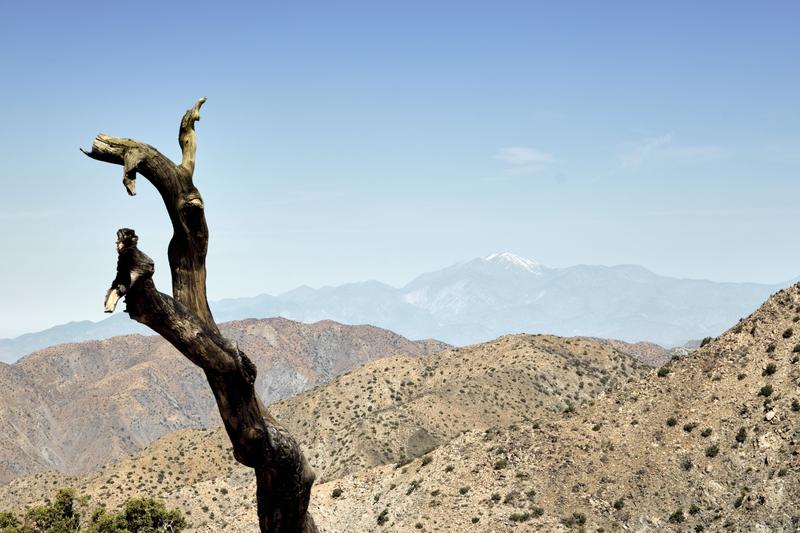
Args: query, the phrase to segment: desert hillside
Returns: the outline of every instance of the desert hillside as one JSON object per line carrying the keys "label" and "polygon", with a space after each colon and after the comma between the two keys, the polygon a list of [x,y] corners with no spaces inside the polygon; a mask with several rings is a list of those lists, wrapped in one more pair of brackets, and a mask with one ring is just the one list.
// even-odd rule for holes
{"label": "desert hillside", "polygon": [[800,288],[796,285],[771,297],[761,308],[713,342],[656,373],[628,384],[571,415],[553,417],[542,423],[528,423],[468,432],[403,468],[377,467],[318,486],[314,505],[326,531],[486,531],[559,530],[616,531],[626,529],[646,531],[796,531],[800,526],[800,454]]}
{"label": "desert hillside", "polygon": [[[775,294],[757,311],[708,344],[656,371],[642,372],[607,345],[584,339],[517,336],[415,360],[426,376],[415,375],[402,357],[377,361],[275,407],[304,443],[326,480],[314,487],[312,510],[323,531],[606,531],[796,531],[800,525],[800,462],[800,285]],[[19,508],[41,498],[55,486],[74,484],[97,499],[118,503],[123,496],[143,493],[159,496],[189,513],[195,531],[255,531],[254,484],[249,471],[232,464],[224,435],[218,431],[188,430],[168,435],[138,455],[88,477],[69,479],[50,473],[19,479],[1,489],[0,498]],[[421,426],[422,412],[434,415],[424,428],[452,427],[454,438],[417,457],[378,466],[336,457],[373,449],[381,436],[390,455],[409,451],[407,436]],[[408,381],[440,380],[437,395],[448,409],[428,409]],[[363,407],[389,391],[396,400],[369,427],[357,424],[367,416]],[[620,385],[606,393],[594,386],[601,365]],[[473,408],[479,405],[486,425],[475,423]],[[515,387],[536,389],[538,395],[516,394]],[[333,396],[334,391],[349,387],[350,396]],[[335,433],[340,447],[330,446]],[[460,417],[469,428],[461,433]],[[500,388],[490,393],[491,381]],[[569,398],[575,408],[564,408]]]}
{"label": "desert hillside", "polygon": [[[564,417],[620,384],[652,374],[653,370],[611,346],[588,339],[573,339],[548,336],[515,335],[478,345],[444,351],[427,357],[393,356],[374,361],[297,396],[274,404],[270,410],[301,442],[321,481],[332,480],[379,465],[409,462],[463,434],[478,429],[537,424],[552,417]],[[189,512],[198,527],[205,524],[215,530],[240,513],[243,527],[253,523],[249,512],[253,496],[251,471],[234,464],[225,432],[220,430],[184,430],[165,436],[137,455],[78,479],[51,472],[20,478],[0,489],[0,498],[18,508],[47,497],[54,486],[68,484],[112,506],[135,494],[156,495]],[[317,495],[321,503],[329,498]]]}
{"label": "desert hillside", "polygon": [[[182,428],[212,427],[220,424],[216,406],[203,374],[164,340],[156,336],[129,335],[105,340],[59,345],[36,352],[11,365],[0,365],[0,484],[20,475],[46,469],[56,469],[72,474],[86,471],[140,450],[159,437]],[[223,334],[238,343],[241,349],[250,355],[260,370],[256,386],[267,403],[288,397],[378,357],[402,353],[417,356],[436,352],[449,346],[435,341],[412,341],[388,331],[369,326],[348,326],[329,321],[307,324],[277,318],[231,322],[221,326]]]}

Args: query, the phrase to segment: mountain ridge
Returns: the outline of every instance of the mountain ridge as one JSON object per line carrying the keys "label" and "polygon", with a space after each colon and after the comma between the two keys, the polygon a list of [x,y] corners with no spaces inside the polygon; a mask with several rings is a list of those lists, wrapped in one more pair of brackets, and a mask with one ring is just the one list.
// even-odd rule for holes
{"label": "mountain ridge", "polygon": [[[14,364],[0,366],[0,484],[18,475],[53,467],[69,473],[83,472],[142,448],[165,433],[187,427],[208,427],[219,422],[216,404],[202,373],[159,336],[132,335],[52,346],[25,356]],[[390,331],[370,326],[349,326],[330,321],[304,324],[279,318],[228,322],[220,325],[221,331],[251,357],[259,370],[255,385],[259,395],[267,403],[291,396],[378,357],[402,353],[415,356],[437,352],[450,346],[435,340],[411,341]]]}
{"label": "mountain ridge", "polygon": [[[418,275],[402,287],[396,287],[374,280],[314,288],[304,285],[277,295],[264,294],[239,298],[227,298],[210,303],[213,313],[220,322],[248,318],[284,317],[303,322],[314,322],[328,318],[346,324],[371,324],[394,331],[409,338],[437,338],[456,346],[487,341],[505,334],[520,333],[539,333],[621,339],[627,342],[650,341],[666,346],[680,346],[688,340],[717,335],[730,323],[747,314],[785,284],[733,283],[662,276],[638,265],[577,265],[561,268],[551,268],[507,251],[450,265],[442,269]],[[119,313],[99,322],[77,321],[10,339],[0,339],[0,361],[9,361],[48,345],[109,337],[130,333],[149,334],[149,330]]]}

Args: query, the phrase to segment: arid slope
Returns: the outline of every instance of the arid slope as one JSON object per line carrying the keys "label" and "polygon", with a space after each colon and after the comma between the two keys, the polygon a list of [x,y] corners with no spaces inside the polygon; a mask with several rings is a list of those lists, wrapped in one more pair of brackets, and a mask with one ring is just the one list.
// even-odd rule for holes
{"label": "arid slope", "polygon": [[[300,395],[272,405],[273,413],[300,439],[321,480],[381,471],[380,465],[402,463],[474,430],[495,427],[526,427],[554,417],[559,418],[593,401],[611,388],[654,371],[608,345],[585,339],[574,339],[545,336],[517,335],[459,349],[449,349],[428,357],[395,356],[374,361]],[[113,506],[135,494],[154,494],[191,513],[194,524],[216,530],[223,526],[246,531],[255,523],[252,508],[253,485],[250,471],[234,464],[224,432],[218,429],[210,431],[186,430],[168,435],[135,456],[85,477],[69,478],[57,473],[44,473],[21,478],[0,489],[0,499],[18,508],[46,497],[54,485],[73,484],[96,500]],[[330,494],[316,492],[314,504],[320,516],[327,517]],[[363,499],[364,511],[371,513],[373,494]],[[387,466],[389,472],[403,472]]]}
{"label": "arid slope", "polygon": [[[217,426],[220,422],[215,403],[202,373],[160,337],[131,335],[111,339],[55,346],[33,353],[13,365],[0,365],[0,484],[16,476],[50,468],[70,473],[84,472],[142,449],[154,440],[177,429]],[[222,331],[252,357],[259,369],[257,388],[268,402],[291,396],[378,357],[402,353],[417,357],[449,347],[436,341],[411,341],[386,330],[369,326],[348,326],[329,321],[307,324],[279,319],[233,321],[222,326]]]}

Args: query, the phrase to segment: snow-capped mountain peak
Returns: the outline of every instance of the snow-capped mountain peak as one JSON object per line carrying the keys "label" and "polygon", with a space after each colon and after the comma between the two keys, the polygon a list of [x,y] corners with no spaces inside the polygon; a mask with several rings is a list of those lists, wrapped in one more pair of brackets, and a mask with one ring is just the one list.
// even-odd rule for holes
{"label": "snow-capped mountain peak", "polygon": [[494,253],[484,258],[484,261],[502,264],[522,268],[528,271],[533,272],[541,269],[542,265],[535,261],[521,257],[515,254],[508,252],[504,252],[500,253]]}

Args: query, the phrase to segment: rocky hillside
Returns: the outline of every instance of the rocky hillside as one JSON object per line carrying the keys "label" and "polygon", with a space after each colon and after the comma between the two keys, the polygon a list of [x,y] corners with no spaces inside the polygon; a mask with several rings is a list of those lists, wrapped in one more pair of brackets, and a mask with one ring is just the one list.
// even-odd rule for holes
{"label": "rocky hillside", "polygon": [[682,347],[665,348],[657,344],[651,342],[643,341],[631,343],[613,339],[603,339],[591,338],[598,342],[605,343],[622,352],[631,355],[646,365],[654,367],[659,367],[669,362],[674,358],[684,357],[699,346],[699,341],[696,345],[688,343]]}
{"label": "rocky hillside", "polygon": [[[376,466],[409,462],[467,432],[494,427],[528,426],[553,417],[567,416],[612,388],[654,372],[633,358],[610,347],[588,339],[569,339],[547,336],[514,335],[488,343],[444,351],[428,357],[395,356],[374,361],[296,397],[273,404],[272,411],[301,441],[322,482],[371,470]],[[190,512],[196,525],[216,530],[240,515],[242,531],[254,524],[247,504],[253,497],[250,471],[235,465],[223,430],[208,431],[186,430],[165,436],[134,457],[85,477],[73,479],[52,472],[21,478],[0,489],[0,501],[12,502],[18,508],[48,495],[54,485],[73,484],[94,499],[114,505],[135,494],[155,494]],[[314,505],[326,505],[331,496],[319,493]]]}
{"label": "rocky hillside", "polygon": [[378,467],[317,486],[316,510],[327,531],[522,531],[526,530],[647,531],[797,531],[800,526],[800,332],[800,287],[794,286],[771,297],[758,311],[732,328],[715,341],[654,374],[627,385],[572,414],[543,421],[469,432],[402,468]]}
{"label": "rocky hillside", "polygon": [[[388,419],[389,432],[378,423],[341,435],[343,448],[317,464],[331,479],[315,486],[311,507],[322,531],[615,531],[796,531],[800,526],[800,298],[800,285],[775,294],[757,311],[708,344],[658,370],[621,380],[620,387],[589,402],[576,402],[575,409],[557,409],[573,391],[570,384],[582,378],[574,366],[592,341],[533,337],[508,337],[487,345],[481,362],[464,358],[465,382],[437,371],[425,379],[446,379],[452,384],[447,408],[427,410],[439,416],[428,427],[439,427],[449,414],[469,412],[470,394],[476,394],[492,427],[476,426],[417,458],[372,467],[356,466],[350,473],[334,478],[336,455],[369,448],[371,432],[402,437],[388,446],[393,450],[405,444],[403,423],[420,424],[405,404],[417,404],[398,382],[406,373],[393,358],[340,377],[331,387],[361,384],[348,396],[337,396],[340,406],[324,413],[330,429],[305,434],[303,428],[315,424],[314,406],[323,404],[324,386],[280,405],[311,408],[296,420],[281,412],[312,451],[333,431],[340,431],[339,418],[362,412],[364,399],[383,380],[401,399],[387,413],[405,413]],[[18,507],[43,496],[43,489],[70,482],[111,503],[137,491],[160,496],[188,511],[196,531],[254,531],[253,480],[246,469],[231,465],[227,443],[219,432],[184,431],[164,438],[134,459],[110,467],[92,477],[70,480],[47,474],[17,480],[0,492],[0,499]],[[546,350],[546,341],[570,350],[574,358],[563,357],[562,375],[552,376],[556,391],[566,385],[566,395],[557,400],[520,402],[511,384],[548,383],[536,365]],[[501,374],[501,366],[515,361],[502,355],[504,346],[530,357],[505,375],[516,378],[492,394],[483,394],[483,380]],[[398,375],[376,373],[379,368],[391,370],[393,361]],[[438,355],[442,362],[465,350]],[[466,362],[479,365],[479,371],[467,372]],[[478,389],[464,388],[464,383],[478,383]]]}
{"label": "rocky hillside", "polygon": [[[181,428],[215,426],[220,423],[215,403],[201,372],[158,336],[131,335],[104,340],[54,346],[29,355],[13,365],[0,365],[0,482],[5,482],[16,476],[51,467],[72,474],[86,471],[139,450],[163,435]],[[223,332],[250,355],[259,368],[257,387],[262,397],[269,402],[290,396],[381,356],[403,353],[416,356],[432,353],[448,347],[436,341],[411,341],[391,332],[370,326],[347,326],[329,321],[307,324],[281,319],[232,321],[222,326]]]}
{"label": "rocky hillside", "polygon": [[522,423],[574,409],[620,383],[646,374],[650,370],[633,358],[609,347],[587,341],[546,336],[514,335],[483,344],[448,350],[423,358],[395,357],[378,360],[337,378],[330,383],[275,406],[275,415],[299,438],[321,480],[331,479],[365,467],[413,458],[471,429]]}

